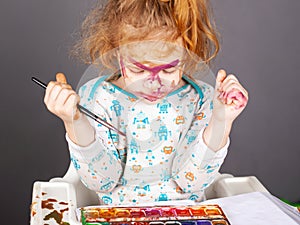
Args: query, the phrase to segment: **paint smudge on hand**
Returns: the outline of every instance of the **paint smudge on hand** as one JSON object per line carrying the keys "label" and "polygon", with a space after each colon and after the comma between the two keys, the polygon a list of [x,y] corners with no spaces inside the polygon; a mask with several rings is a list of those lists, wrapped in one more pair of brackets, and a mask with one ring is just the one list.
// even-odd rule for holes
{"label": "paint smudge on hand", "polygon": [[224,102],[222,103],[226,103],[230,102],[233,106],[234,105],[236,110],[237,110],[243,107],[247,104],[248,100],[244,94],[240,91],[232,90],[231,91],[227,93],[228,92],[222,92],[219,96],[219,98]]}

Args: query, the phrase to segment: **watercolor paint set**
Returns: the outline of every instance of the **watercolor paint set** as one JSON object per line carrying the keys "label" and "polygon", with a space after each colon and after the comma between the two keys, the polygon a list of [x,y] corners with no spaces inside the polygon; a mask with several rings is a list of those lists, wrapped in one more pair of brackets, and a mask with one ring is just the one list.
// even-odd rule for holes
{"label": "watercolor paint set", "polygon": [[81,208],[81,220],[83,225],[231,225],[220,206],[216,205],[194,205],[192,206],[168,206],[132,207],[85,207]]}

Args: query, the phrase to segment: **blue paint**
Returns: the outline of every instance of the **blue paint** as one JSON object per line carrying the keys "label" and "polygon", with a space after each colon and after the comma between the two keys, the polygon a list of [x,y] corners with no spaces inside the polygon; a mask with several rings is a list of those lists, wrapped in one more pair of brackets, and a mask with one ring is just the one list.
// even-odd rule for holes
{"label": "blue paint", "polygon": [[183,225],[196,225],[196,221],[181,221],[179,222]]}
{"label": "blue paint", "polygon": [[196,225],[213,225],[211,224],[213,223],[208,220],[198,220],[196,223]]}

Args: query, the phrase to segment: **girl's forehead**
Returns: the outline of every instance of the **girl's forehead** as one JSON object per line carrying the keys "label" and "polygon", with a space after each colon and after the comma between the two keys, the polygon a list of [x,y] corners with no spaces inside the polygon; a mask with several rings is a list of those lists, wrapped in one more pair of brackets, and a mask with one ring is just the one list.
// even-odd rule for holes
{"label": "girl's forehead", "polygon": [[184,57],[185,49],[180,45],[168,42],[153,41],[149,42],[138,42],[132,43],[125,45],[119,46],[119,52],[122,57],[126,60],[130,59],[134,59],[134,60],[142,63],[145,62],[157,64],[163,64],[182,59]]}

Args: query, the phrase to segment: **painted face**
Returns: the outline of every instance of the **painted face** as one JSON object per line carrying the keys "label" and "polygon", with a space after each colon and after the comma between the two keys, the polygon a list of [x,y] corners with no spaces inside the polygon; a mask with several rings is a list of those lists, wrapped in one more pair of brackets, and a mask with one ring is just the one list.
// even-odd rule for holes
{"label": "painted face", "polygon": [[[171,92],[176,89],[182,84],[181,80],[182,76],[182,52],[177,48],[166,46],[160,46],[155,43],[156,49],[150,48],[149,44],[146,44],[137,48],[129,48],[130,51],[122,51],[128,54],[120,55],[120,64],[125,85],[124,89],[138,96],[153,102],[164,97]],[[152,53],[148,50],[151,49]],[[170,55],[167,55],[167,51]]]}
{"label": "painted face", "polygon": [[153,64],[147,63],[144,64],[131,59],[131,63],[126,66],[124,64],[123,59],[121,59],[120,62],[126,90],[136,95],[136,96],[144,98],[150,101],[155,101],[165,96],[177,88],[181,79],[182,73],[180,69],[176,66],[179,64],[179,59],[173,61],[169,63],[152,66],[149,66]]}

